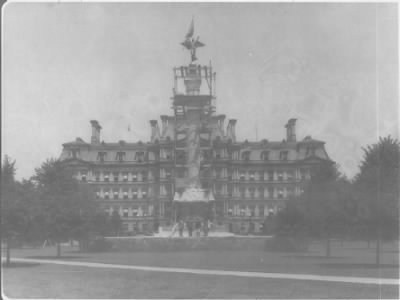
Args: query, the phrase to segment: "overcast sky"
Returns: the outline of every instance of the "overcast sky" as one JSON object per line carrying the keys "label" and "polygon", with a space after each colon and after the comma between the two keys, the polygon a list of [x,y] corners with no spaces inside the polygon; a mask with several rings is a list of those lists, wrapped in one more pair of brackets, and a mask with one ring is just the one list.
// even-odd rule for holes
{"label": "overcast sky", "polygon": [[3,47],[2,150],[17,161],[17,178],[29,178],[46,158],[59,156],[64,142],[72,141],[78,136],[90,142],[90,120],[97,119],[103,127],[102,138],[107,142],[149,140],[150,131],[149,120],[156,119],[162,114],[170,114],[170,100],[173,84],[172,67],[188,63],[190,57],[180,44],[188,28],[191,18],[195,17],[195,33],[207,46],[198,50],[199,63],[206,64],[211,60],[217,75],[217,112],[238,119],[237,134],[239,140],[255,140],[258,127],[258,139],[281,140],[286,137],[284,126],[289,118],[298,118],[297,135],[299,140],[308,135],[326,142],[326,149],[331,158],[340,164],[342,171],[351,177],[357,172],[362,153],[361,147],[377,141],[377,137],[389,135],[399,139],[398,55],[397,4],[287,4],[272,3],[250,4],[198,4],[166,3],[162,4],[104,3],[12,3],[5,7],[3,25],[4,43]]}

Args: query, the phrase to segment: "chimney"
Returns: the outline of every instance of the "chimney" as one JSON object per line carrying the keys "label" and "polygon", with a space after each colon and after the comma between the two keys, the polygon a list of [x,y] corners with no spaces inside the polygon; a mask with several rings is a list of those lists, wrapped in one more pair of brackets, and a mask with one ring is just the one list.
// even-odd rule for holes
{"label": "chimney", "polygon": [[237,121],[236,119],[230,119],[227,126],[227,138],[232,140],[232,142],[236,142],[235,126]]}
{"label": "chimney", "polygon": [[91,143],[94,144],[99,144],[100,142],[100,132],[102,128],[98,122],[97,120],[92,120],[90,121],[92,129]]}
{"label": "chimney", "polygon": [[218,118],[218,124],[220,129],[222,133],[223,135],[224,133],[224,125],[225,117],[227,116],[223,115],[219,115]]}
{"label": "chimney", "polygon": [[151,128],[151,142],[154,142],[155,140],[160,138],[160,134],[157,120],[150,120]]}
{"label": "chimney", "polygon": [[293,119],[289,119],[288,123],[285,126],[285,127],[287,130],[287,141],[290,142],[296,142],[296,120],[298,119],[291,118]]}
{"label": "chimney", "polygon": [[167,129],[168,123],[168,116],[166,115],[161,115],[162,126],[161,131],[162,129],[162,136],[164,136]]}

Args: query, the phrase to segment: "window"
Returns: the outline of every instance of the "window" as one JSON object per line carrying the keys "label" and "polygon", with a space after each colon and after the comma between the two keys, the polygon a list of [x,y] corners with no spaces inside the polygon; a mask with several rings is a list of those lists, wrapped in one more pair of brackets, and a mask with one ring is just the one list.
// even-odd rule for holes
{"label": "window", "polygon": [[147,194],[147,193],[146,189],[143,189],[141,190],[142,198],[146,198]]}
{"label": "window", "polygon": [[177,150],[176,153],[177,156],[176,157],[178,161],[182,161],[181,162],[186,160],[186,155],[185,151],[181,150]]}
{"label": "window", "polygon": [[125,189],[123,191],[123,199],[128,199],[128,191],[129,190]]}
{"label": "window", "polygon": [[280,160],[288,160],[288,151],[281,151],[280,154]]}
{"label": "window", "polygon": [[241,197],[245,197],[245,188],[243,187],[239,187],[239,193]]}
{"label": "window", "polygon": [[246,173],[242,172],[240,174],[240,180],[245,180],[245,174]]}
{"label": "window", "polygon": [[217,149],[216,151],[215,149],[215,158],[218,160],[223,158],[223,151],[221,149]]}
{"label": "window", "polygon": [[100,190],[97,190],[96,193],[96,199],[99,199],[100,197]]}
{"label": "window", "polygon": [[227,211],[229,216],[233,216],[233,209],[231,205],[229,205]]}
{"label": "window", "polygon": [[100,173],[99,172],[96,172],[94,173],[95,181],[100,181]]}
{"label": "window", "polygon": [[80,152],[80,149],[71,149],[70,152],[70,156],[71,154],[72,158],[77,158]]}
{"label": "window", "polygon": [[113,174],[113,178],[114,182],[118,182],[119,178],[119,173],[118,172],[114,172]]}
{"label": "window", "polygon": [[278,188],[278,194],[277,192],[278,196],[278,199],[283,199],[284,197],[284,193],[283,188]]}
{"label": "window", "polygon": [[147,175],[146,171],[142,171],[141,173],[142,179],[142,181],[147,181]]}
{"label": "window", "polygon": [[246,210],[245,206],[242,206],[241,204],[240,209],[240,216],[246,216]]}
{"label": "window", "polygon": [[109,192],[107,191],[105,191],[104,195],[104,199],[109,199]]}
{"label": "window", "polygon": [[119,190],[118,189],[114,189],[113,192],[113,197],[114,199],[118,199],[119,197]]}
{"label": "window", "polygon": [[242,160],[249,161],[250,159],[250,151],[246,151],[242,152]]}
{"label": "window", "polygon": [[283,181],[284,177],[283,173],[284,172],[280,171],[277,173],[278,179],[278,181]]}
{"label": "window", "polygon": [[289,187],[285,190],[287,191],[287,196],[290,197],[294,196],[295,194],[295,192],[293,187]]}
{"label": "window", "polygon": [[103,162],[105,161],[106,155],[108,153],[104,152],[98,152],[97,159],[98,161]]}
{"label": "window", "polygon": [[270,181],[274,181],[274,171],[268,171],[268,180]]}
{"label": "window", "polygon": [[134,217],[138,216],[138,207],[136,206],[135,205],[132,209],[132,216],[136,216]]}
{"label": "window", "polygon": [[261,154],[261,160],[266,161],[270,160],[269,159],[269,151],[262,151]]}
{"label": "window", "polygon": [[248,191],[249,189],[249,194],[250,198],[255,198],[255,188],[253,187],[249,187]]}
{"label": "window", "polygon": [[137,189],[132,189],[132,197],[133,199],[137,199],[138,198],[138,194]]}
{"label": "window", "polygon": [[128,181],[128,174],[129,173],[125,172],[123,174],[123,181],[126,182]]}
{"label": "window", "polygon": [[124,152],[117,152],[116,157],[115,159],[120,162],[124,161],[124,160],[126,153]]}
{"label": "window", "polygon": [[307,147],[306,150],[306,157],[310,156],[314,156],[315,154],[315,147]]}
{"label": "window", "polygon": [[124,208],[123,211],[123,217],[128,217],[129,216],[129,212],[127,208]]}
{"label": "window", "polygon": [[274,198],[274,188],[270,187],[268,189],[268,198],[272,198],[270,199]]}
{"label": "window", "polygon": [[81,180],[82,182],[86,182],[87,180],[87,173],[81,173]]}
{"label": "window", "polygon": [[132,181],[136,182],[138,180],[137,177],[137,173],[133,173],[132,176]]}
{"label": "window", "polygon": [[144,162],[145,160],[145,153],[142,151],[138,151],[140,152],[136,152],[135,155],[135,160],[139,162]]}
{"label": "window", "polygon": [[109,175],[110,174],[106,173],[104,175],[104,181],[109,182]]}
{"label": "window", "polygon": [[250,171],[249,174],[249,179],[252,181],[256,180],[255,179],[255,172],[254,171]]}

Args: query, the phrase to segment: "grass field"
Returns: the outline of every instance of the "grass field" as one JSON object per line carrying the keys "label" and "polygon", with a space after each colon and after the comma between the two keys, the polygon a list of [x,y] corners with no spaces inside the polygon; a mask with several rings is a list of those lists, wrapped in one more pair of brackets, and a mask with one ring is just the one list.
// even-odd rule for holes
{"label": "grass field", "polygon": [[[15,267],[3,268],[3,293],[10,298],[376,298],[398,298],[399,294],[398,286],[306,281],[302,280],[245,278],[215,275],[192,275],[129,270],[87,268],[74,266],[64,266],[40,263],[41,264],[16,263]],[[63,247],[63,260],[82,261],[164,267],[177,267],[207,269],[305,274],[386,278],[399,278],[398,245],[392,243],[384,244],[382,252],[382,265],[378,269],[374,264],[374,247],[368,248],[364,242],[344,242],[343,246],[335,242],[332,249],[332,258],[325,258],[323,244],[317,242],[312,245],[307,253],[295,254],[258,251],[206,251],[151,253],[78,253],[75,248]],[[12,257],[54,258],[55,248],[44,249],[13,249]]]}

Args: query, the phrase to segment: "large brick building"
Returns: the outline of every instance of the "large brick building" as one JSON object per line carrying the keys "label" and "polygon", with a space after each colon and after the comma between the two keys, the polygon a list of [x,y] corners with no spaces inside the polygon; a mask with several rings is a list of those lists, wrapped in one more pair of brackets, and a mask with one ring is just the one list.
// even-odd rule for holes
{"label": "large brick building", "polygon": [[101,206],[111,215],[116,210],[122,218],[125,232],[152,230],[154,224],[164,225],[175,221],[177,217],[175,200],[190,201],[190,197],[207,198],[212,204],[213,217],[217,223],[225,225],[227,230],[238,232],[247,230],[250,226],[257,232],[266,217],[279,211],[288,200],[298,197],[309,179],[312,166],[330,161],[323,142],[308,136],[298,141],[296,134],[296,119],[289,119],[285,126],[286,134],[281,141],[238,141],[235,134],[236,120],[230,118],[225,129],[225,115],[216,113],[215,76],[211,66],[204,66],[193,63],[196,58],[192,50],[192,61],[189,65],[174,68],[174,86],[172,100],[173,113],[169,115],[162,115],[160,125],[157,120],[150,120],[151,136],[148,142],[132,142],[128,141],[106,142],[101,140],[101,127],[98,121],[91,121],[92,133],[90,143],[80,138],[64,144],[61,159],[75,169],[77,178],[92,187]]}

